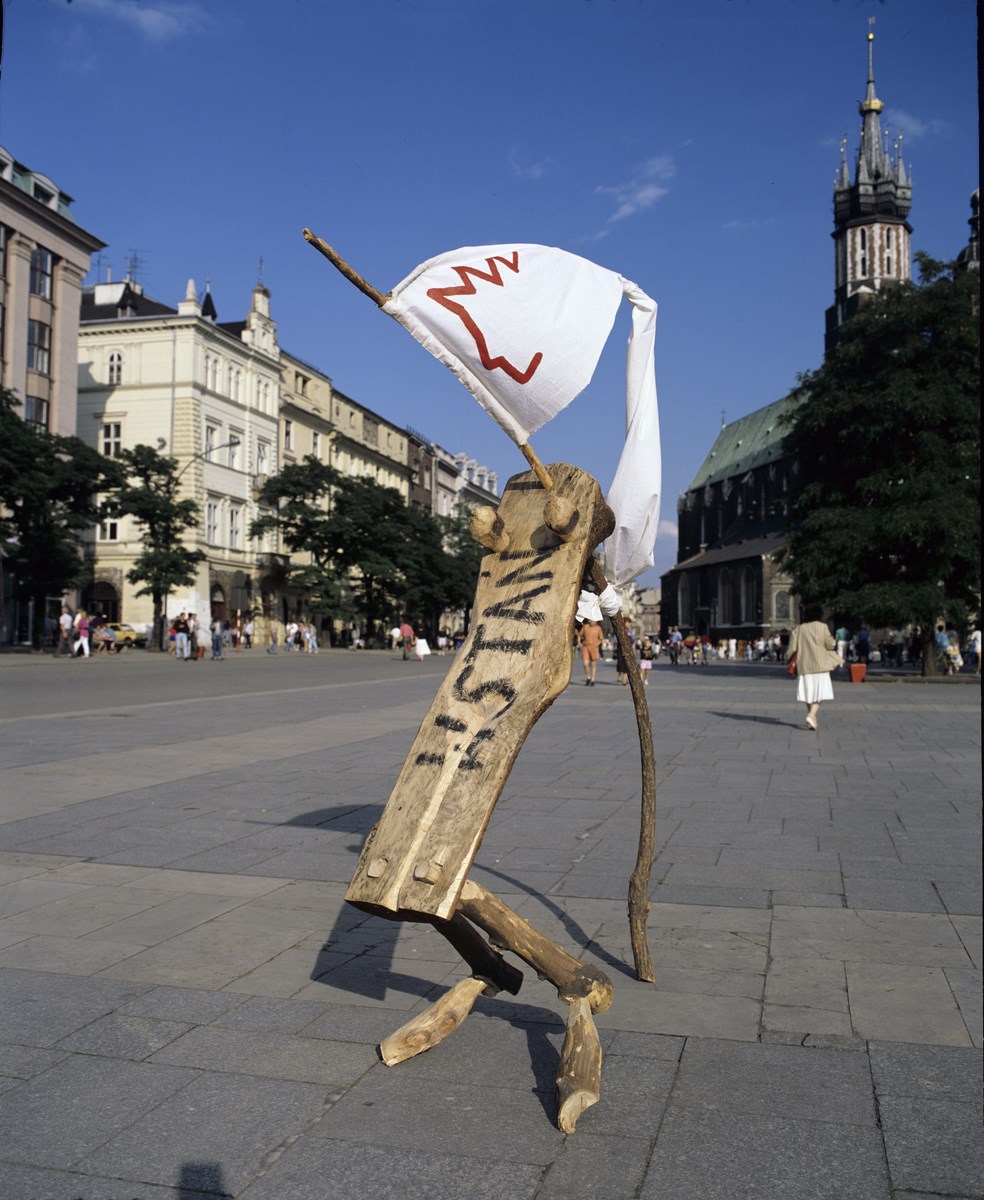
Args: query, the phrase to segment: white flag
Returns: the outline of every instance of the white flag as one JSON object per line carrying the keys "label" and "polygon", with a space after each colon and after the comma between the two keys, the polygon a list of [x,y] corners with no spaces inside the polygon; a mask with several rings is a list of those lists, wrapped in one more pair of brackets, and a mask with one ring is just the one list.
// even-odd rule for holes
{"label": "white flag", "polygon": [[575,398],[589,383],[610,332],[623,294],[634,304],[633,329],[629,340],[627,382],[627,439],[608,501],[616,512],[616,531],[606,544],[606,566],[610,582],[623,585],[653,563],[652,549],[658,517],[660,467],[654,367],[655,303],[635,285],[614,272],[560,249],[528,243],[458,249],[426,261],[395,287],[382,308],[402,324],[423,347],[448,366],[511,438],[520,445]]}

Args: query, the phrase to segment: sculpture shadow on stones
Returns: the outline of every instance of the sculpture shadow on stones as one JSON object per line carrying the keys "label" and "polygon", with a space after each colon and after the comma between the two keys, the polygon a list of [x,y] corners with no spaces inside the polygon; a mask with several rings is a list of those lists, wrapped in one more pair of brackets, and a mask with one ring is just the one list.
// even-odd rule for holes
{"label": "sculpture shadow on stones", "polygon": [[[404,920],[391,920],[365,913],[344,902],[312,966],[310,980],[345,989],[371,1000],[382,1001],[390,989],[425,998],[441,992],[442,984],[391,970],[396,944],[409,923]],[[346,832],[359,835],[359,840],[346,847],[353,855],[353,867],[366,837],[380,816],[384,805],[366,804],[317,809],[291,817],[284,825]],[[558,919],[573,942],[591,952],[614,970],[633,977],[632,969],[593,940],[571,915],[553,900],[512,876],[477,862],[476,869],[500,879],[537,900]],[[340,954],[350,956],[339,963],[334,957]],[[435,930],[431,936],[441,937]],[[521,969],[529,970],[527,963]]]}
{"label": "sculpture shadow on stones", "polygon": [[220,1200],[232,1200],[232,1193],[225,1190],[222,1164],[212,1161],[190,1161],[181,1164],[177,1192],[178,1200]]}

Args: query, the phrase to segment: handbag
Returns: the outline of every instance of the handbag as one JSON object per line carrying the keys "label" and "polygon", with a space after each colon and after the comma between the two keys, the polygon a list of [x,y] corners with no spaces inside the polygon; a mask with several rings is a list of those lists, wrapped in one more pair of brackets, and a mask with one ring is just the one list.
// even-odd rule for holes
{"label": "handbag", "polygon": [[790,677],[796,677],[797,673],[796,663],[797,655],[795,651],[789,657],[786,666],[786,674]]}

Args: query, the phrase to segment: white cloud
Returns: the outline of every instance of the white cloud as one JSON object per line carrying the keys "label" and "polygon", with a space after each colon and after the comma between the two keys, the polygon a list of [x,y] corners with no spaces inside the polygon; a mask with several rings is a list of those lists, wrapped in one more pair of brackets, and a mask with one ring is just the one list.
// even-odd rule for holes
{"label": "white cloud", "polygon": [[906,141],[917,141],[945,136],[950,130],[951,126],[946,120],[937,118],[925,119],[916,117],[900,109],[887,108],[883,115],[883,128],[887,129],[893,138],[900,132],[903,134],[903,146]]}
{"label": "white cloud", "polygon": [[543,177],[555,164],[555,160],[549,157],[534,162],[524,161],[521,157],[520,152],[514,148],[509,153],[509,165],[514,175],[522,179],[537,180]]}
{"label": "white cloud", "polygon": [[657,531],[657,539],[665,538],[675,542],[678,535],[678,526],[675,521],[668,519],[662,519],[658,522]]}
{"label": "white cloud", "polygon": [[120,22],[130,27],[151,41],[160,41],[200,31],[210,24],[210,18],[204,7],[196,3],[177,0],[78,0],[78,10]]}
{"label": "white cloud", "polygon": [[611,186],[600,186],[595,189],[598,193],[613,196],[616,206],[607,223],[612,224],[649,209],[669,191],[668,182],[676,175],[676,166],[670,154],[654,157],[639,165],[627,182]]}

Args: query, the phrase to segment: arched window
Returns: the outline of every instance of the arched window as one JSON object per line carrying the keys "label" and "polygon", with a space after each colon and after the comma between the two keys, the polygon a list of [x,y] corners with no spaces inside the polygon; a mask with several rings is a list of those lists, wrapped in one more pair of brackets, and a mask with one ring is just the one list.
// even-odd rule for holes
{"label": "arched window", "polygon": [[732,622],[732,585],[731,572],[726,568],[722,568],[719,574],[718,583],[718,611],[720,624],[729,626]]}
{"label": "arched window", "polygon": [[108,358],[108,382],[110,386],[122,384],[123,360],[123,356],[121,352],[117,351],[112,351]]}
{"label": "arched window", "polygon": [[756,614],[755,591],[755,576],[752,566],[745,566],[742,571],[741,580],[741,618],[743,624],[754,623]]}
{"label": "arched window", "polygon": [[678,585],[678,624],[682,627],[692,625],[692,612],[690,583],[688,574],[681,574]]}

